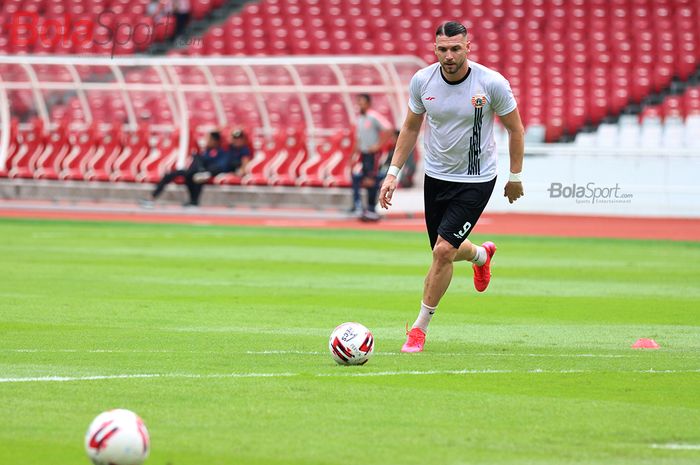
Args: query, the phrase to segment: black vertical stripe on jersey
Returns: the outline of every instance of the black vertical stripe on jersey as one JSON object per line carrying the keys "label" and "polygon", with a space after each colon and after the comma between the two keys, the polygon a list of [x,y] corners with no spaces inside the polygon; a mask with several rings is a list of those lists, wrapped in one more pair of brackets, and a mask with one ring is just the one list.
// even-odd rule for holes
{"label": "black vertical stripe on jersey", "polygon": [[473,132],[470,138],[470,144],[468,158],[468,175],[480,175],[480,161],[481,139],[483,116],[483,108],[475,108],[473,128]]}

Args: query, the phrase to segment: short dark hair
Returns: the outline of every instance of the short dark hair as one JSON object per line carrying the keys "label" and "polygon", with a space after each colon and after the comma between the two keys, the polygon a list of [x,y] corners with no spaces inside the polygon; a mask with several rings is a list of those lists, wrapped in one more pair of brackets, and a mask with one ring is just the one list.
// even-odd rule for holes
{"label": "short dark hair", "polygon": [[221,135],[219,131],[211,131],[209,134],[213,141],[220,143],[221,141]]}
{"label": "short dark hair", "polygon": [[439,25],[436,31],[436,37],[442,35],[447,37],[451,37],[462,34],[466,36],[467,34],[467,28],[460,23],[453,21],[449,21]]}
{"label": "short dark hair", "polygon": [[365,93],[358,94],[357,98],[364,98],[367,102],[371,104],[371,100],[372,100],[370,95]]}

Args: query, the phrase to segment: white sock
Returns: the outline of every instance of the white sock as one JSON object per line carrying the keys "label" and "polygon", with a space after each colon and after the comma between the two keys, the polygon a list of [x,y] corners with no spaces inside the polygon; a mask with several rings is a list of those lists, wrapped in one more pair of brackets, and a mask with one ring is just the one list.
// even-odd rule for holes
{"label": "white sock", "polygon": [[434,313],[435,313],[436,307],[431,307],[421,302],[421,307],[418,318],[417,318],[412,327],[413,328],[419,328],[425,333],[427,333],[427,328],[431,320]]}
{"label": "white sock", "polygon": [[487,253],[486,249],[482,246],[475,246],[476,248],[476,252],[475,256],[471,261],[478,266],[482,266],[486,263],[487,257]]}

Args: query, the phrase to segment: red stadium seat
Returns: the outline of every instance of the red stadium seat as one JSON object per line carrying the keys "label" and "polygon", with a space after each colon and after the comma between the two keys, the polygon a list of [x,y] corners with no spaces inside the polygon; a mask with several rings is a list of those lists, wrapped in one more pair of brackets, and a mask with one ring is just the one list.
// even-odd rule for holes
{"label": "red stadium seat", "polygon": [[270,164],[274,161],[277,153],[277,148],[279,147],[278,140],[267,141],[260,149],[256,148],[254,151],[253,157],[248,166],[248,173],[241,180],[241,184],[246,185],[264,185],[268,184],[270,168]]}
{"label": "red stadium seat", "polygon": [[37,160],[33,176],[37,179],[59,179],[59,175],[63,161],[70,152],[70,146],[68,136],[68,132],[67,121],[64,120],[59,127],[55,129],[46,137],[43,151]]}
{"label": "red stadium seat", "polygon": [[99,146],[93,157],[89,160],[85,166],[87,170],[84,175],[84,180],[95,181],[109,181],[112,170],[112,167],[122,151],[122,138],[119,126],[115,124],[107,133],[102,135]]}
{"label": "red stadium seat", "polygon": [[283,136],[283,141],[276,156],[276,161],[271,164],[271,169],[268,176],[269,184],[274,185],[283,185],[288,186],[295,185],[300,175],[300,167],[307,157],[306,138],[303,129],[299,128],[289,128]]}
{"label": "red stadium seat", "polygon": [[8,166],[7,177],[12,178],[32,178],[35,171],[38,159],[43,151],[45,138],[43,121],[38,118],[31,120],[31,125],[28,131],[18,131],[17,136],[18,147]]}
{"label": "red stadium seat", "polygon": [[303,186],[321,187],[325,185],[329,182],[341,181],[336,173],[340,173],[340,177],[345,174],[345,167],[349,164],[351,155],[348,150],[343,151],[343,144],[354,137],[353,135],[346,130],[342,130],[330,139],[319,144],[316,149],[317,157],[308,159],[300,169],[300,174],[297,184]]}
{"label": "red stadium seat", "polygon": [[4,165],[0,167],[0,177],[7,177],[9,171],[13,165],[14,159],[18,152],[20,147],[20,142],[18,139],[18,130],[19,122],[17,118],[12,118],[10,125],[10,143],[6,159]]}
{"label": "red stadium seat", "polygon": [[70,153],[64,158],[59,175],[59,179],[68,180],[82,180],[87,170],[87,164],[90,159],[95,156],[99,142],[99,133],[97,129],[97,125],[95,123],[85,131],[77,132],[73,132],[68,135],[71,147]]}
{"label": "red stadium seat", "polygon": [[350,178],[350,165],[353,153],[352,149],[354,145],[354,132],[345,130],[335,136],[332,142],[332,150],[334,153],[328,163],[325,172],[325,178],[323,182],[323,186],[340,187],[349,187],[351,183]]}
{"label": "red stadium seat", "polygon": [[125,136],[122,151],[111,166],[110,181],[117,181],[135,182],[139,173],[140,164],[147,158],[150,152],[150,132],[148,126],[141,126],[138,130]]}

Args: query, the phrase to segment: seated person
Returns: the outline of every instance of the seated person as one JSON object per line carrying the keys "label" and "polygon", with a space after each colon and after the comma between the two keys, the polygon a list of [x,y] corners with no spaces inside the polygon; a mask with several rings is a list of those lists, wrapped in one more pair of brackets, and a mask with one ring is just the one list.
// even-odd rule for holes
{"label": "seated person", "polygon": [[246,174],[247,166],[252,158],[252,154],[250,148],[250,142],[246,134],[242,130],[238,129],[232,132],[232,137],[231,144],[229,148],[229,170],[238,176],[241,177]]}
{"label": "seated person", "polygon": [[198,206],[200,194],[201,196],[202,185],[194,180],[195,175],[202,172],[217,173],[225,171],[228,165],[228,157],[227,153],[221,146],[221,134],[217,131],[213,131],[209,133],[207,142],[203,151],[198,154],[194,155],[192,161],[187,169],[174,170],[168,173],[159,181],[151,195],[151,198],[142,200],[141,204],[146,207],[152,206],[154,201],[158,198],[168,184],[179,177],[183,177],[189,193],[189,200],[182,205],[187,206]]}
{"label": "seated person", "polygon": [[245,133],[239,129],[235,129],[231,135],[231,143],[226,154],[226,160],[221,163],[218,171],[204,171],[194,174],[194,181],[197,183],[203,183],[207,181],[218,174],[228,172],[240,177],[245,176],[247,165],[252,158],[248,139]]}

